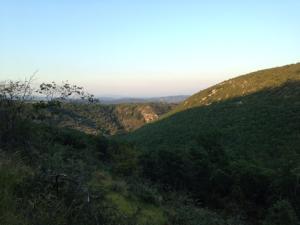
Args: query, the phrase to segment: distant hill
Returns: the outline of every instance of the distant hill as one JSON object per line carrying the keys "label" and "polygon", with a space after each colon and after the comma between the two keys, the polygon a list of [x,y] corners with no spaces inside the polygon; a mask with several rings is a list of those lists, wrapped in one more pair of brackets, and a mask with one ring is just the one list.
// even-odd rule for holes
{"label": "distant hill", "polygon": [[141,103],[158,103],[156,102],[163,103],[179,103],[183,101],[189,97],[188,95],[180,95],[176,96],[169,96],[161,97],[143,98],[121,98],[103,97],[99,97],[100,102],[103,104],[116,104]]}

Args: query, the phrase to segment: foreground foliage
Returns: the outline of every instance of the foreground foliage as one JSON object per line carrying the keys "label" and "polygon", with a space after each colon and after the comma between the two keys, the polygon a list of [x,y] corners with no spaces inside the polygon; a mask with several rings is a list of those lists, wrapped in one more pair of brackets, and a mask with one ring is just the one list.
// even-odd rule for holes
{"label": "foreground foliage", "polygon": [[[0,113],[1,117],[0,130],[0,224],[9,225],[63,225],[67,224],[78,225],[97,225],[102,224],[113,225],[122,224],[126,225],[145,224],[195,224],[195,220],[214,221],[214,223],[204,222],[202,224],[227,224],[227,220],[220,216],[216,219],[210,218],[216,215],[207,209],[199,211],[193,202],[187,200],[179,202],[175,193],[164,191],[161,187],[147,181],[141,176],[140,151],[133,146],[125,143],[117,143],[102,136],[88,135],[79,131],[55,126],[49,119],[56,116],[63,102],[58,98],[44,102],[28,103],[27,97],[19,99],[19,94],[8,99],[6,92],[2,92],[0,102]],[[185,215],[187,222],[180,219],[186,209],[192,210],[190,214]],[[50,113],[46,118],[36,116],[46,111]],[[21,86],[20,91],[25,90]]]}

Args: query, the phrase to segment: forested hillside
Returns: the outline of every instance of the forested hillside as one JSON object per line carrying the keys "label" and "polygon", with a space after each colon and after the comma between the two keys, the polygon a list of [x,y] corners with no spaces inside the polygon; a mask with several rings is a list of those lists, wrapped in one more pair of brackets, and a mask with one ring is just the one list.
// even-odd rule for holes
{"label": "forested hillside", "polygon": [[[160,120],[145,126],[136,131],[125,136],[126,140],[136,144],[144,152],[143,171],[144,175],[153,181],[174,187],[178,190],[184,190],[190,192],[203,205],[235,214],[240,212],[249,220],[257,221],[269,220],[265,217],[276,207],[284,207],[276,210],[280,213],[291,208],[293,214],[300,215],[299,179],[300,155],[300,63],[288,66],[256,72],[227,81],[198,93],[187,100],[172,112]],[[269,224],[292,224],[275,221]]]}
{"label": "forested hillside", "polygon": [[100,103],[94,104],[70,103],[64,103],[57,112],[56,117],[50,117],[50,122],[55,122],[56,125],[62,127],[66,127],[79,130],[89,134],[96,134],[111,135],[130,132],[146,124],[161,118],[159,117],[173,109],[178,104],[168,103],[146,103],[126,104],[104,105]]}

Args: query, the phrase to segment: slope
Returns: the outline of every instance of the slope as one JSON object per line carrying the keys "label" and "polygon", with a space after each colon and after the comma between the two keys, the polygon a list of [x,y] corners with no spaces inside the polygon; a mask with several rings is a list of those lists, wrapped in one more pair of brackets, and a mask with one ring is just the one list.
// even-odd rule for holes
{"label": "slope", "polygon": [[289,65],[286,66],[263,70],[240,76],[220,83],[197,93],[192,96],[184,101],[169,114],[171,114],[191,108],[198,106],[202,106],[209,105],[215,102],[223,101],[231,98],[243,96],[260,91],[267,88],[272,88],[277,87],[281,85],[289,80],[300,80],[300,63]]}
{"label": "slope", "polygon": [[287,66],[261,71],[238,77],[221,83],[198,93],[188,99],[157,122],[149,124],[126,136],[127,140],[135,142],[144,148],[160,147],[164,145],[171,147],[178,147],[193,143],[196,137],[202,134],[214,129],[223,134],[225,144],[231,149],[235,147],[239,148],[246,145],[250,148],[251,143],[261,146],[257,139],[263,141],[271,135],[275,135],[274,139],[278,138],[277,142],[287,135],[283,130],[294,131],[299,120],[297,114],[299,111],[299,98],[300,64],[295,64]]}
{"label": "slope", "polygon": [[288,203],[277,203],[283,199],[291,203],[299,217],[300,213],[299,182],[300,150],[300,63],[283,67],[256,72],[227,81],[198,93],[160,120],[147,125],[124,137],[127,141],[135,143],[144,153],[142,165],[144,176],[156,182],[190,192],[202,204],[209,207],[228,210],[234,214],[243,211],[249,220],[261,221],[268,212],[264,210],[279,205]]}
{"label": "slope", "polygon": [[[118,133],[124,133],[132,131],[147,123],[157,120],[162,115],[168,112],[174,108],[177,104],[161,103],[119,104],[113,105],[93,104],[79,103],[81,104],[71,103],[64,103],[57,113],[58,116],[55,119],[56,124],[61,127],[66,127],[79,130],[91,134],[97,134],[112,135]],[[53,117],[51,117],[51,122],[53,122]]]}

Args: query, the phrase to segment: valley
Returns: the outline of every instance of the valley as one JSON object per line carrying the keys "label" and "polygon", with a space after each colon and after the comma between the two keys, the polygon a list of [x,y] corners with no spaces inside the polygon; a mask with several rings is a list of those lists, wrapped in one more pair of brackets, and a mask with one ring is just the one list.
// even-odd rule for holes
{"label": "valley", "polygon": [[50,122],[54,122],[57,126],[71,128],[82,131],[86,133],[95,135],[100,134],[108,136],[118,134],[130,132],[137,129],[146,124],[156,121],[164,114],[172,110],[177,104],[173,103],[135,103],[107,105],[101,104],[76,104],[64,103],[60,109],[55,119],[51,118]]}
{"label": "valley", "polygon": [[[231,79],[201,91],[179,103],[154,102],[109,104],[90,101],[90,95],[77,91],[79,87],[68,85],[45,84],[39,93],[51,90],[60,90],[64,97],[59,96],[49,101],[33,101],[29,103],[19,96],[30,86],[12,82],[0,88],[0,190],[2,194],[0,198],[0,224],[11,225],[61,225],[65,224],[82,225],[116,224],[135,225],[292,225],[298,225],[300,213],[299,181],[300,175],[300,63],[258,71]],[[79,103],[66,101],[67,97],[78,93],[87,99]]]}

